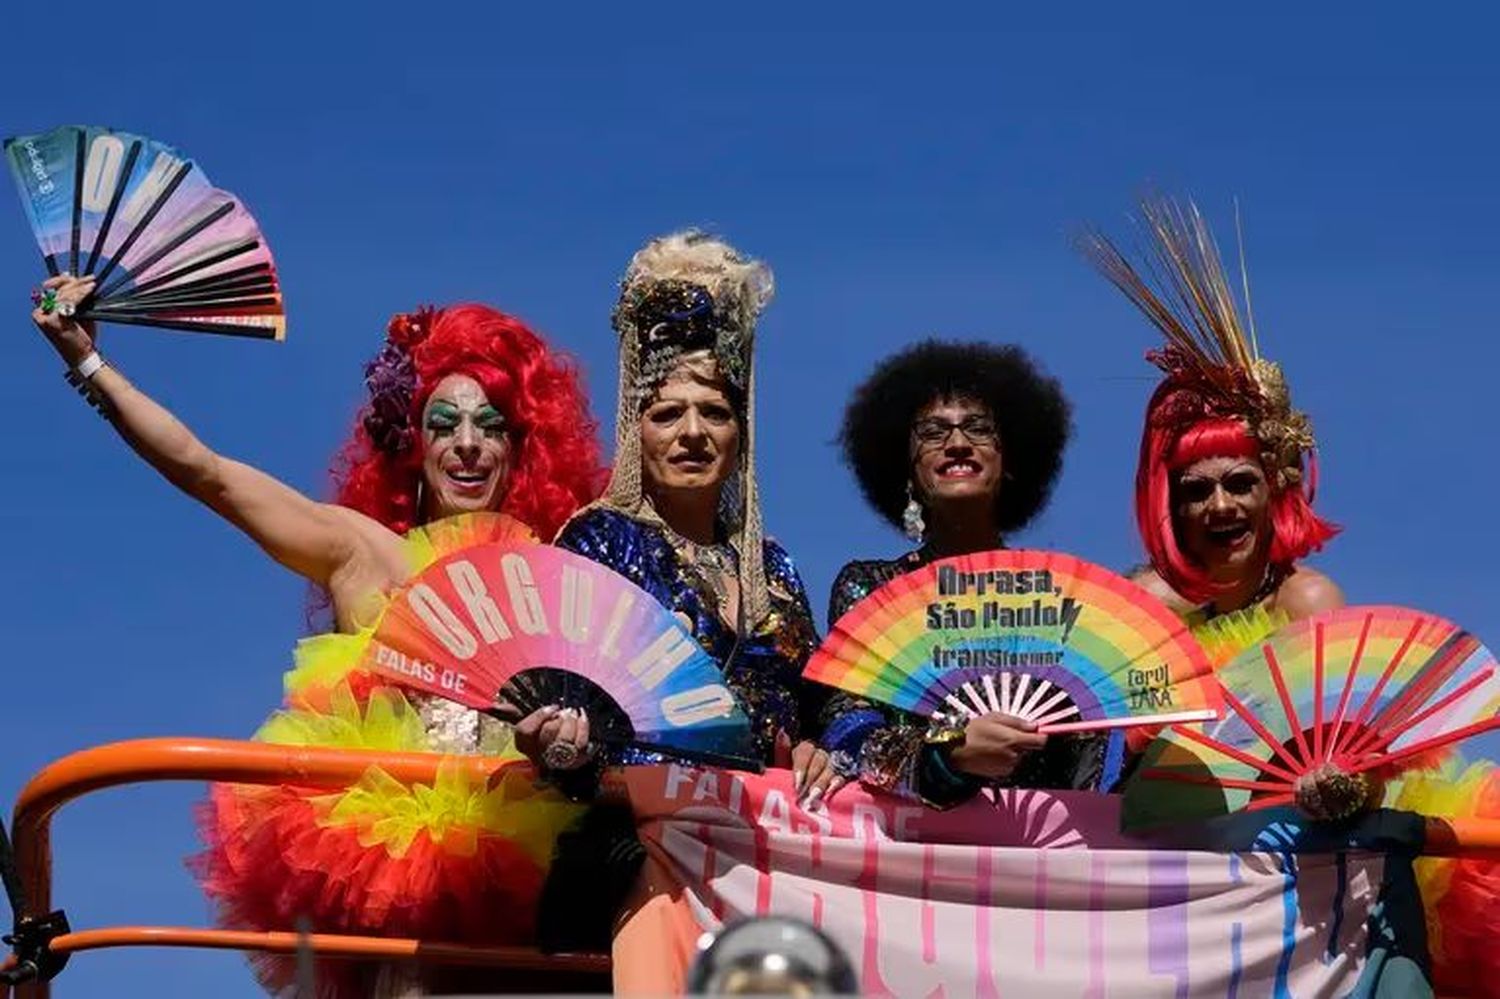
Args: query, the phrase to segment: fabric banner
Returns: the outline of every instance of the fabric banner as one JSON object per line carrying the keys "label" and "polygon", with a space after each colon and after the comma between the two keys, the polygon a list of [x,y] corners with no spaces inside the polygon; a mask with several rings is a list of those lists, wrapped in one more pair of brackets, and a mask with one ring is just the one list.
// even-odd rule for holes
{"label": "fabric banner", "polygon": [[787,771],[755,776],[669,766],[628,770],[623,777],[650,857],[637,897],[615,941],[616,987],[622,995],[680,994],[700,934],[741,918],[772,914],[803,919],[823,929],[851,955],[866,995],[909,997],[1401,996],[1428,996],[1423,918],[1409,862],[1420,845],[1420,822],[1399,813],[1378,813],[1363,824],[1319,833],[1299,828],[1289,815],[1258,813],[1148,841],[1119,833],[1119,798],[1089,793],[1012,791],[944,812],[846,787],[827,807],[798,808]]}

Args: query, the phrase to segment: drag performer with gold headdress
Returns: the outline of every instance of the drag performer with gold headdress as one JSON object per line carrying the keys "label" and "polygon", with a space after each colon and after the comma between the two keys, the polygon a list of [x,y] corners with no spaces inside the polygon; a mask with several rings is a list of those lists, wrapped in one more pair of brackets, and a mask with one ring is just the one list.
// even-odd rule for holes
{"label": "drag performer with gold headdress", "polygon": [[[691,230],[652,240],[634,256],[624,276],[614,320],[621,351],[614,471],[603,497],[569,521],[556,542],[617,571],[678,614],[714,660],[749,717],[757,750],[764,763],[794,767],[801,789],[812,794],[832,780],[825,754],[809,741],[813,690],[800,675],[817,638],[801,579],[786,551],[763,534],[754,456],[754,331],[757,317],[773,293],[770,270],[721,241]],[[642,855],[627,811],[600,806],[559,853],[541,915],[543,930],[559,929],[547,942],[554,946],[607,945],[609,920],[631,884]],[[620,751],[606,757],[589,738],[589,719],[572,712],[542,711],[517,726],[517,745],[575,797],[588,795],[604,763],[650,762],[640,752]],[[583,913],[580,898],[596,900]]]}
{"label": "drag performer with gold headdress", "polygon": [[[1165,336],[1166,347],[1147,355],[1166,375],[1149,402],[1136,483],[1136,521],[1152,565],[1138,579],[1192,620],[1212,659],[1221,664],[1288,622],[1342,606],[1344,596],[1330,578],[1299,561],[1335,536],[1336,529],[1311,509],[1317,469],[1311,422],[1292,406],[1281,368],[1259,355],[1253,329],[1242,325],[1212,237],[1197,207],[1157,199],[1141,206],[1148,258],[1139,269],[1107,238],[1093,233],[1083,241],[1086,254]],[[1500,919],[1500,865],[1491,860],[1420,859],[1416,864],[1427,916],[1434,982],[1440,995],[1466,993],[1478,983],[1500,982],[1500,954],[1492,944]],[[1500,817],[1500,773],[1488,761],[1465,766],[1455,752],[1449,760],[1422,759],[1387,787],[1373,781],[1364,797],[1365,807],[1387,806],[1428,815]],[[1331,775],[1302,787],[1298,805],[1316,819],[1339,775]]]}
{"label": "drag performer with gold headdress", "polygon": [[[1342,592],[1326,575],[1299,563],[1338,532],[1312,509],[1317,471],[1311,422],[1292,406],[1282,368],[1260,356],[1253,331],[1243,322],[1211,233],[1196,207],[1163,199],[1143,201],[1140,218],[1147,255],[1139,269],[1104,235],[1090,232],[1081,243],[1085,255],[1164,334],[1165,346],[1147,355],[1166,375],[1148,402],[1135,485],[1136,523],[1151,564],[1134,578],[1193,623],[1215,662],[1222,663],[1290,621],[1343,606]],[[1143,727],[1128,734],[1129,747],[1142,751],[1156,733]]]}
{"label": "drag performer with gold headdress", "polygon": [[1343,605],[1343,595],[1330,578],[1299,562],[1333,537],[1338,530],[1312,510],[1317,473],[1312,426],[1305,414],[1293,408],[1281,367],[1259,355],[1253,332],[1241,320],[1212,237],[1196,207],[1149,200],[1141,209],[1150,247],[1147,273],[1164,276],[1166,287],[1153,286],[1106,237],[1091,235],[1083,247],[1098,267],[1163,333],[1167,345],[1147,356],[1166,374],[1148,404],[1135,488],[1136,522],[1152,566],[1139,580],[1179,608],[1206,619],[1259,607],[1275,618],[1296,619]]}
{"label": "drag performer with gold headdress", "polygon": [[[270,742],[384,750],[498,754],[511,751],[506,727],[456,705],[402,692],[354,669],[387,594],[457,540],[528,530],[547,538],[599,488],[599,454],[583,389],[572,367],[519,320],[478,304],[395,317],[383,349],[366,370],[370,399],[338,464],[336,503],[318,503],[258,470],[215,453],[98,355],[93,326],[72,321],[67,307],[87,296],[92,282],[65,276],[47,282],[54,295],[33,317],[123,439],[164,477],[245,532],[276,560],[320,587],[340,632],[302,642],[284,706],[256,736]],[[455,770],[431,786],[407,786],[374,769],[349,789],[217,785],[202,816],[207,849],[193,862],[226,927],[289,930],[304,916],[315,930],[491,943],[528,940],[537,894],[558,830],[579,812],[553,793],[537,794],[526,780],[473,787]],[[392,970],[329,961],[319,974],[322,994],[366,996],[408,986]],[[269,957],[256,960],[261,980],[273,991],[289,986],[293,970],[289,959]],[[469,515],[430,530],[421,526],[457,515]]]}

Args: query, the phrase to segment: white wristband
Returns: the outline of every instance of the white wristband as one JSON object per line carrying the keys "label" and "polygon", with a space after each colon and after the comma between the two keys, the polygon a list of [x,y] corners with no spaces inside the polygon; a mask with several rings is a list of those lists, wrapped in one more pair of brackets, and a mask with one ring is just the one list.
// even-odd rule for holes
{"label": "white wristband", "polygon": [[105,366],[105,362],[97,351],[92,351],[77,364],[74,369],[78,376],[85,381],[90,380],[99,370]]}

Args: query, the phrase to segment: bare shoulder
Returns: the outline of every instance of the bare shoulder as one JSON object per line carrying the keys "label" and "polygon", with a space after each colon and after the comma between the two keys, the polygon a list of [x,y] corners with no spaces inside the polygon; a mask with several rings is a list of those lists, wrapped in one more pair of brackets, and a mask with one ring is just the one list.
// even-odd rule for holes
{"label": "bare shoulder", "polygon": [[1127,578],[1147,591],[1180,616],[1185,615],[1196,608],[1180,595],[1153,569],[1148,566],[1135,571]]}
{"label": "bare shoulder", "polygon": [[1303,618],[1345,606],[1346,600],[1341,590],[1329,576],[1315,569],[1300,566],[1279,586],[1274,599],[1275,608],[1285,613],[1294,620]]}

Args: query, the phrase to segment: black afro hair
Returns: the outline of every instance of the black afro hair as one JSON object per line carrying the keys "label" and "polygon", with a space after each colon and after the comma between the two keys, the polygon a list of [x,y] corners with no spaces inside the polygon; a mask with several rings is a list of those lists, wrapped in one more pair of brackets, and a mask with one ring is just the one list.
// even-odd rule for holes
{"label": "black afro hair", "polygon": [[1005,477],[997,499],[997,527],[1003,532],[1019,529],[1033,519],[1046,504],[1061,468],[1062,455],[1072,431],[1071,408],[1057,380],[1045,374],[1025,351],[1018,346],[926,340],[885,359],[856,390],[846,410],[840,437],[845,461],[853,469],[866,500],[891,523],[900,528],[911,471],[909,444],[913,420],[924,407],[940,399],[971,398],[986,404],[993,413],[1000,435]]}

